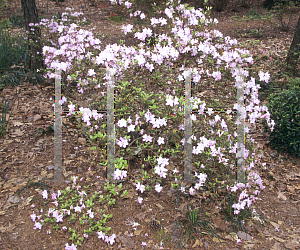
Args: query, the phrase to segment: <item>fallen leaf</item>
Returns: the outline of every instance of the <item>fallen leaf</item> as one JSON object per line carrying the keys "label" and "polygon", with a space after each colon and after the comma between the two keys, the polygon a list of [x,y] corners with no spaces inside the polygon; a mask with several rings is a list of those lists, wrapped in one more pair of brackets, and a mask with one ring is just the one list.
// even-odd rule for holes
{"label": "fallen leaf", "polygon": [[84,145],[86,144],[86,139],[84,138],[78,138],[78,142]]}
{"label": "fallen leaf", "polygon": [[218,239],[214,237],[213,240],[213,241],[218,243],[223,242],[225,241],[219,238],[220,239]]}
{"label": "fallen leaf", "polygon": [[290,238],[299,238],[299,234],[292,234],[294,235],[289,235]]}
{"label": "fallen leaf", "polygon": [[287,199],[286,195],[285,197],[283,193],[279,192],[278,197],[279,200],[280,198],[285,201],[287,200]]}
{"label": "fallen leaf", "polygon": [[136,218],[140,220],[143,220],[145,217],[145,213],[143,212],[141,213],[139,213],[135,215]]}
{"label": "fallen leaf", "polygon": [[281,225],[283,224],[283,221],[278,220],[278,224]]}
{"label": "fallen leaf", "polygon": [[121,242],[123,245],[129,249],[134,249],[135,247],[135,245],[133,241],[130,237],[126,236],[117,236],[117,237]]}
{"label": "fallen leaf", "polygon": [[182,203],[179,207],[179,208],[182,212],[187,205],[186,203]]}
{"label": "fallen leaf", "polygon": [[19,126],[23,125],[23,123],[16,121],[13,122],[14,126]]}
{"label": "fallen leaf", "polygon": [[270,221],[270,224],[273,225],[274,228],[278,228],[278,224],[277,224],[274,222]]}
{"label": "fallen leaf", "polygon": [[288,192],[289,191],[292,193],[294,193],[295,189],[295,188],[296,187],[292,186],[287,185]]}
{"label": "fallen leaf", "polygon": [[20,202],[20,199],[16,196],[12,196],[8,198],[7,202],[9,202],[15,204]]}
{"label": "fallen leaf", "polygon": [[20,129],[16,129],[12,134],[14,136],[22,136],[24,134]]}
{"label": "fallen leaf", "polygon": [[128,193],[122,198],[126,199],[129,198],[133,198],[135,195],[136,194],[132,191],[128,191]]}
{"label": "fallen leaf", "polygon": [[226,239],[233,241],[235,241],[239,238],[238,237],[235,233],[230,233],[230,235],[226,235],[225,238]]}
{"label": "fallen leaf", "polygon": [[213,219],[212,219],[215,226],[216,227],[217,227],[223,231],[227,230],[226,229],[226,225],[224,224],[224,220],[221,219],[220,216],[216,216],[218,217],[213,217]]}
{"label": "fallen leaf", "polygon": [[141,230],[136,230],[134,231],[134,235],[140,235],[140,233],[141,233],[143,229],[139,229]]}
{"label": "fallen leaf", "polygon": [[0,227],[0,231],[1,233],[8,232],[9,232],[15,228],[15,226],[9,222],[9,226],[7,227]]}
{"label": "fallen leaf", "polygon": [[282,250],[282,246],[281,248],[280,243],[276,242],[271,249],[272,250]]}
{"label": "fallen leaf", "polygon": [[282,239],[274,236],[274,239],[280,242],[284,242],[286,241]]}
{"label": "fallen leaf", "polygon": [[197,239],[196,240],[193,246],[191,247],[194,248],[199,246],[202,247],[203,245],[203,243]]}
{"label": "fallen leaf", "polygon": [[75,160],[64,160],[65,165],[66,164],[69,164]]}
{"label": "fallen leaf", "polygon": [[156,207],[157,205],[160,209],[164,209],[164,207],[159,204],[156,204]]}
{"label": "fallen leaf", "polygon": [[286,248],[291,249],[296,249],[297,246],[297,249],[300,245],[299,241],[295,240],[297,239],[294,239],[286,241],[285,246]]}
{"label": "fallen leaf", "polygon": [[37,114],[35,116],[34,114],[33,121],[34,122],[41,119],[41,115]]}
{"label": "fallen leaf", "polygon": [[46,170],[42,170],[40,174],[43,178],[44,177],[47,175],[47,171]]}
{"label": "fallen leaf", "polygon": [[245,244],[244,247],[246,249],[250,249],[254,247],[256,245],[254,244]]}

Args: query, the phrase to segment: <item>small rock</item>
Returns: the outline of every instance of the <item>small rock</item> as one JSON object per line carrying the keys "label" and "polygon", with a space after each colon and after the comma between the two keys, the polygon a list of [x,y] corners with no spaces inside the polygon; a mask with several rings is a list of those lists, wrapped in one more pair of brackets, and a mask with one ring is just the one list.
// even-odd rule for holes
{"label": "small rock", "polygon": [[7,202],[9,202],[15,204],[19,203],[20,201],[20,199],[16,196],[12,196],[8,198]]}

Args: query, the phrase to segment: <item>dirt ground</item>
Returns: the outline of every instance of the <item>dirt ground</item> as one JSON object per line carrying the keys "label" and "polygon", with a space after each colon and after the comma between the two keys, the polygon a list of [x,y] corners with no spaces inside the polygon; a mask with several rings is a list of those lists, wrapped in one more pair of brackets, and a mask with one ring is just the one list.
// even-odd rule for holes
{"label": "dirt ground", "polygon": [[[54,137],[52,132],[36,138],[38,128],[47,128],[54,123],[52,102],[54,86],[36,86],[25,81],[21,86],[13,88],[8,87],[2,90],[1,97],[14,102],[10,119],[10,127],[4,138],[0,138],[0,245],[0,249],[20,249],[24,250],[51,249],[63,249],[66,242],[70,243],[66,232],[54,231],[49,235],[45,233],[50,228],[49,224],[40,230],[33,230],[34,224],[30,217],[33,210],[38,213],[37,209],[42,202],[37,200],[44,187],[35,187],[25,188],[19,195],[15,194],[28,183],[28,179],[49,185],[49,191],[64,190],[69,184],[56,185],[48,181],[53,177]],[[262,133],[262,126],[257,124],[252,128],[252,138],[258,141],[263,153],[261,162],[266,164],[264,171],[259,165],[255,169],[260,175],[266,188],[259,194],[259,199],[253,206],[264,222],[260,223],[254,215],[251,220],[245,222],[247,233],[253,238],[244,241],[246,235],[239,233],[242,243],[236,244],[237,236],[228,223],[223,223],[223,218],[216,207],[221,206],[222,200],[217,198],[214,203],[208,200],[190,199],[190,203],[209,212],[209,217],[217,228],[222,245],[218,240],[207,235],[198,236],[189,243],[187,249],[270,249],[274,250],[289,249],[300,249],[300,181],[300,159],[284,154],[279,154],[270,148],[266,138]],[[117,235],[116,242],[113,246],[109,246],[95,236],[91,236],[87,243],[77,249],[173,249],[179,238],[179,232],[175,228],[177,220],[183,216],[186,209],[185,199],[181,199],[179,208],[176,208],[176,196],[167,179],[164,190],[161,194],[149,192],[144,195],[143,205],[136,203],[137,196],[132,184],[135,177],[139,175],[138,162],[132,162],[124,187],[132,191],[124,198],[118,198],[115,206],[111,208],[104,206],[114,217],[105,224]],[[213,12],[212,16],[218,19],[217,29],[223,33],[247,44],[254,40],[258,40],[258,46],[249,47],[252,53],[259,53],[258,49],[271,50],[274,61],[283,59],[291,42],[298,17],[293,20],[288,32],[280,31],[279,27],[264,27],[260,37],[254,37],[250,31],[259,25],[258,21],[240,24],[232,17],[237,14],[242,15],[250,11],[244,8],[235,13],[229,8],[222,13]],[[96,176],[101,176],[101,180],[105,181],[105,171],[96,166],[94,151],[90,150],[85,136],[68,119],[62,119],[67,126],[63,131],[63,156],[64,178],[68,179],[74,175],[84,178],[82,185],[91,184],[90,193],[103,189],[104,182],[99,182]],[[48,18],[58,12],[62,13],[66,7],[72,7],[78,11],[84,10],[85,17],[93,22],[89,26],[106,35],[103,44],[116,43],[121,39],[125,39],[125,45],[135,45],[133,37],[125,38],[120,27],[125,23],[135,23],[128,18],[123,24],[111,22],[109,15],[118,11],[118,7],[105,2],[98,1],[95,8],[79,1],[65,1],[56,6],[55,2],[48,1],[48,13],[46,13],[46,1],[37,0],[37,5],[43,15]],[[260,66],[276,76],[277,81],[286,81],[275,71],[273,62],[265,62]],[[20,13],[20,5],[16,3],[6,10],[9,17],[15,13]],[[152,228],[153,219],[159,223],[162,231]],[[31,208],[30,197],[34,197],[36,208]],[[173,166],[182,167],[182,163],[174,162]],[[108,7],[104,11],[100,4],[104,4]],[[246,32],[235,32],[243,27]],[[141,247],[142,242],[146,242],[148,247]],[[124,18],[129,15],[123,12]]]}

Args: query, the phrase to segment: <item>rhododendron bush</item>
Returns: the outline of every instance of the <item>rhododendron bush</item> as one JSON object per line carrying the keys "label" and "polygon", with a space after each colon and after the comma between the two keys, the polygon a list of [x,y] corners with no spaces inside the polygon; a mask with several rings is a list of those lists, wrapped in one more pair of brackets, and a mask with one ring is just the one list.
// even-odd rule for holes
{"label": "rhododendron bush", "polygon": [[[178,83],[182,83],[189,74],[196,85],[200,83],[201,79],[209,79],[211,85],[217,85],[223,78],[228,81],[235,82],[235,90],[244,86],[246,103],[244,117],[253,124],[258,118],[266,119],[269,127],[274,124],[266,106],[259,106],[258,93],[259,85],[255,84],[255,78],[250,76],[247,67],[254,63],[249,51],[238,47],[237,41],[228,37],[223,37],[222,33],[216,30],[209,31],[208,27],[218,23],[216,19],[207,18],[210,10],[195,9],[171,0],[164,11],[165,17],[157,18],[151,18],[151,25],[159,33],[155,33],[158,43],[152,48],[147,47],[145,40],[153,35],[153,30],[149,28],[144,28],[135,33],[135,38],[141,41],[138,47],[113,44],[102,48],[100,37],[90,31],[85,30],[75,23],[70,23],[68,16],[80,16],[80,13],[74,13],[68,8],[66,13],[62,13],[62,19],[57,22],[53,19],[51,22],[43,19],[39,25],[45,26],[52,37],[56,37],[51,46],[44,46],[43,51],[45,62],[49,70],[46,75],[50,78],[55,78],[55,69],[61,70],[68,84],[76,84],[78,90],[81,94],[92,84],[97,84],[101,98],[105,101],[108,76],[104,75],[100,68],[110,69],[114,75],[114,81],[120,93],[115,98],[116,113],[121,110],[126,111],[127,117],[123,112],[116,117],[116,142],[119,155],[125,156],[129,154],[133,156],[136,152],[133,148],[138,148],[142,150],[141,154],[148,156],[148,160],[153,167],[152,172],[156,177],[155,192],[161,192],[163,188],[161,180],[173,175],[177,186],[180,177],[176,168],[172,173],[168,169],[170,155],[175,155],[183,151],[184,139],[176,142],[176,138],[182,138],[184,131],[183,112],[185,103],[184,96],[179,95]],[[191,116],[195,131],[200,123],[206,122],[209,118],[210,131],[195,132],[190,139],[194,142],[192,154],[195,161],[194,172],[197,182],[190,186],[188,191],[182,186],[180,191],[195,195],[201,192],[211,173],[210,169],[217,165],[234,174],[232,158],[230,154],[236,156],[238,144],[234,141],[238,134],[233,130],[238,124],[223,116],[214,113],[209,103],[205,102],[199,98],[191,97],[192,107],[198,109],[198,113]],[[250,206],[264,187],[261,178],[253,169],[255,164],[259,164],[259,159],[252,159],[255,154],[254,147],[247,147],[245,151],[246,172],[247,176],[245,183],[234,183],[231,175],[226,179],[217,182],[217,185],[226,187],[228,191],[239,193],[239,201],[232,206],[237,214],[246,207]],[[81,119],[87,131],[100,136],[105,129],[105,116],[85,107],[79,107],[80,112],[75,112],[75,104],[69,103],[69,115],[82,113]],[[181,68],[177,72],[177,79],[170,78],[166,81],[157,82],[157,86],[166,89],[165,93],[156,94],[156,98],[150,99],[151,95],[142,83],[142,79],[147,79],[153,76],[153,71],[157,74],[163,74],[160,69],[173,67],[176,63],[181,62]],[[142,204],[142,193],[150,188],[141,179],[136,181],[135,188],[141,194],[136,201]],[[115,170],[114,179],[126,179],[126,169],[121,163]],[[259,76],[261,81],[268,82],[270,75],[260,71]],[[133,108],[135,93],[143,110],[139,110]],[[132,25],[123,26],[124,35],[135,31]],[[194,59],[194,64],[181,60],[186,54]],[[132,16],[145,18],[144,12],[136,11]],[[176,150],[169,148],[166,142],[173,140]],[[131,3],[119,1],[118,4],[131,8]],[[242,112],[242,107],[235,103],[233,108]],[[201,27],[201,32],[195,32],[192,27]],[[124,103],[124,97],[127,92],[127,104]],[[151,149],[152,154],[142,153]],[[234,111],[226,110],[227,116]],[[62,103],[68,101],[63,97]],[[246,126],[245,133],[250,132]],[[130,87],[136,89],[134,93]],[[117,4],[115,0],[111,4]],[[251,141],[247,134],[247,140]]]}

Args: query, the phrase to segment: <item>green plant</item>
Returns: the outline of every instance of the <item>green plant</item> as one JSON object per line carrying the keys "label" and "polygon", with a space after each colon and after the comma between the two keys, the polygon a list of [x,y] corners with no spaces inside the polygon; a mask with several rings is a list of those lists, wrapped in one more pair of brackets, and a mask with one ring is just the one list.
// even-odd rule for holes
{"label": "green plant", "polygon": [[[253,37],[261,37],[264,27],[269,23],[273,24],[272,17],[273,19],[273,13],[263,12],[261,8],[259,13],[257,9],[251,8],[249,12],[250,13],[244,13],[246,14],[242,17],[238,16],[234,16],[232,19],[236,21],[238,21],[238,29],[235,33],[241,33],[246,32],[245,36],[249,35],[246,33],[250,33]],[[255,29],[247,28],[250,27],[248,24],[254,21],[258,21],[258,25]],[[243,22],[243,25],[245,21],[246,22],[245,26],[246,28],[244,29],[240,29],[242,28],[241,26]]]}
{"label": "green plant", "polygon": [[45,134],[47,134],[47,135],[54,132],[54,125],[49,125],[47,129],[46,130],[42,128],[35,129],[34,132],[37,132],[37,135],[35,137],[41,136]]}
{"label": "green plant", "polygon": [[[267,106],[271,115],[269,117],[275,121],[274,131],[270,133],[270,144],[272,148],[277,150],[280,152],[284,151],[290,154],[294,154],[298,157],[300,157],[300,92],[300,86],[294,86],[289,90],[285,90],[278,95],[271,94],[268,100]],[[268,127],[264,124],[264,131],[269,132]]]}
{"label": "green plant", "polygon": [[156,36],[152,35],[151,37],[147,37],[145,40],[146,43],[151,47],[155,46],[158,42],[158,38]]}
{"label": "green plant", "polygon": [[9,22],[11,26],[11,27],[15,28],[13,27],[17,27],[19,28],[23,27],[24,23],[24,17],[20,16],[14,14],[13,16],[9,18]]}
{"label": "green plant", "polygon": [[293,78],[292,78],[288,76],[287,77],[288,81],[287,83],[287,87],[290,89],[294,87],[295,86],[300,86],[300,79],[299,77]]}
{"label": "green plant", "polygon": [[121,23],[125,21],[126,19],[124,17],[117,15],[114,13],[112,13],[109,18],[110,20],[114,22]]}
{"label": "green plant", "polygon": [[186,213],[186,218],[180,219],[175,229],[175,231],[180,224],[181,228],[180,231],[181,235],[180,240],[178,244],[177,245],[181,246],[181,242],[184,235],[185,235],[185,243],[182,245],[186,245],[190,238],[195,239],[194,234],[207,234],[209,233],[212,237],[214,236],[218,239],[220,240],[218,236],[214,233],[213,229],[215,229],[215,228],[214,224],[207,219],[207,212],[202,211],[198,211],[198,209],[192,208],[188,206],[188,210]]}
{"label": "green plant", "polygon": [[[46,130],[42,128],[38,128],[33,131],[38,133],[37,134],[35,137],[41,136],[45,134],[48,135],[52,133],[54,133],[54,125],[49,125],[46,129]],[[67,127],[66,124],[62,123],[65,127]]]}
{"label": "green plant", "polygon": [[230,195],[226,195],[224,198],[224,204],[226,207],[221,209],[220,212],[220,213],[225,215],[224,220],[224,221],[228,221],[236,232],[240,230],[240,229],[247,233],[247,232],[243,225],[245,221],[245,220],[250,219],[252,214],[250,209],[249,208],[245,208],[243,211],[236,215],[234,212],[233,205],[234,204],[235,204],[238,199],[238,197],[234,193]]}
{"label": "green plant", "polygon": [[155,232],[154,237],[154,239],[158,242],[162,242],[160,243],[166,242],[170,242],[171,240],[171,233],[166,233],[163,227],[162,229],[161,229],[157,232]]}
{"label": "green plant", "polygon": [[259,92],[260,100],[265,100],[270,94],[280,92],[282,91],[282,89],[275,86],[276,80],[275,82],[275,77],[271,77],[268,83],[266,83],[263,81],[261,81],[257,80],[257,82],[260,86]]}
{"label": "green plant", "polygon": [[31,83],[38,84],[38,83],[42,84],[46,84],[47,83],[45,77],[40,73],[32,73],[21,64],[17,66],[11,66],[8,70],[4,70],[4,72],[0,79],[0,90],[5,87],[8,86],[16,86],[20,84],[20,79],[26,79]]}
{"label": "green plant", "polygon": [[85,26],[86,26],[92,23],[92,20],[88,19],[86,19],[82,21],[81,20],[80,25]]}
{"label": "green plant", "polygon": [[[294,2],[290,0],[282,0],[276,2],[274,8],[272,8],[271,12],[274,14],[275,18],[279,23],[281,30],[286,31],[288,31],[290,28],[291,21],[293,20],[293,15],[297,13],[297,9]],[[288,18],[288,20],[286,23],[285,18],[289,17]]]}
{"label": "green plant", "polygon": [[258,37],[256,38],[262,37],[262,34],[260,29],[252,29],[251,31],[250,29],[250,34],[254,37]]}
{"label": "green plant", "polygon": [[252,18],[254,20],[259,20],[260,18],[260,14],[258,13],[257,12],[255,8],[251,8],[249,12],[250,13],[245,13],[246,16]]}
{"label": "green plant", "polygon": [[[108,194],[99,194],[96,190],[94,194],[89,194],[89,186],[82,187],[76,183],[78,177],[71,176],[72,188],[68,187],[63,191],[58,190],[58,193],[51,193],[52,203],[48,198],[48,193],[45,189],[41,194],[46,202],[40,201],[39,205],[45,208],[40,210],[41,213],[46,212],[40,216],[37,216],[34,211],[30,217],[35,224],[35,228],[41,229],[43,225],[50,223],[55,225],[51,228],[56,231],[60,230],[65,231],[69,231],[71,236],[69,240],[73,242],[72,245],[74,248],[74,243],[81,246],[93,232],[97,232],[99,238],[101,238],[107,242],[113,243],[116,236],[114,233],[109,238],[107,235],[111,228],[110,227],[106,228],[105,225],[107,221],[114,215],[110,214],[106,214],[104,209],[100,209],[106,202],[109,207],[115,204],[115,200],[114,196],[118,195],[118,191],[122,189],[122,183],[115,187],[115,184],[106,183],[104,188]],[[28,188],[34,186],[44,186],[40,183],[31,183],[29,178],[29,183],[25,186]],[[46,232],[49,234],[54,231],[50,229]],[[98,209],[92,210],[97,205]],[[70,247],[67,242],[66,247]],[[96,203],[102,204],[98,206]],[[76,231],[81,230],[80,233]],[[36,207],[33,204],[32,207]],[[121,196],[124,195],[125,191]],[[77,230],[71,228],[73,227]]]}
{"label": "green plant", "polygon": [[0,23],[0,29],[4,29],[5,30],[10,28],[10,23],[8,18],[5,18],[1,20]]}
{"label": "green plant", "polygon": [[217,0],[215,1],[214,2],[214,9],[219,12],[223,11],[225,7],[226,9],[228,2],[227,0]]}
{"label": "green plant", "polygon": [[0,0],[0,11],[1,9],[1,12],[4,7],[8,7],[9,5],[8,0]]}
{"label": "green plant", "polygon": [[8,32],[6,30],[0,29],[0,74],[3,74],[4,69],[5,70],[9,70],[11,66],[15,65],[19,65],[21,63],[27,64],[28,60],[28,47],[23,37],[19,36],[14,37],[10,37]]}
{"label": "green plant", "polygon": [[7,86],[14,86],[18,84],[18,78],[14,73],[10,72],[9,72],[5,70],[3,74],[2,76],[1,74],[0,82],[1,86],[0,88],[3,89]]}
{"label": "green plant", "polygon": [[156,1],[156,4],[154,5],[153,1],[149,0],[136,0],[132,1],[133,5],[131,9],[128,10],[130,13],[133,9],[137,8],[147,14],[153,15],[153,14],[159,6],[160,8],[161,6],[161,1]]}
{"label": "green plant", "polygon": [[15,193],[17,194],[15,195],[19,195],[21,193],[23,195],[24,190],[29,188],[34,187],[46,189],[48,190],[50,187],[50,186],[42,182],[31,182],[30,178],[28,178],[28,183]]}

